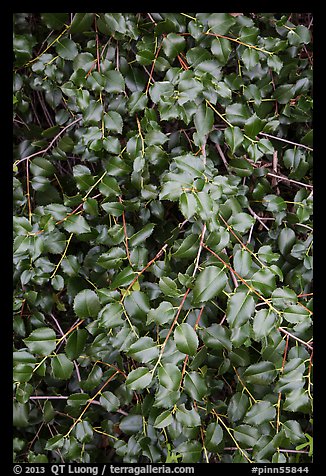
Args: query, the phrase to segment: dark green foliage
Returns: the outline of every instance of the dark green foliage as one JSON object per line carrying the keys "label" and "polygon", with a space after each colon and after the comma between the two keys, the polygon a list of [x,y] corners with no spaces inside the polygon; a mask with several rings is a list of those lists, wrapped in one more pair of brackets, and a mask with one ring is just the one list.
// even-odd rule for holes
{"label": "dark green foliage", "polygon": [[136,462],[181,463],[256,462],[305,463],[311,461],[312,409],[312,68],[311,14],[143,13],[15,13],[14,18],[14,176],[13,180],[14,216],[14,460],[18,462]]}

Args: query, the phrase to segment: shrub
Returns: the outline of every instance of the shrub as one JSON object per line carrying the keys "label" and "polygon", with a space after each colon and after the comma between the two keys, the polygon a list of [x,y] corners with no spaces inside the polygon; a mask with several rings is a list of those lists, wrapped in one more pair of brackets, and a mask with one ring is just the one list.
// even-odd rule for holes
{"label": "shrub", "polygon": [[238,13],[15,13],[14,18],[14,322],[14,459],[18,462],[246,462],[310,462],[312,453],[312,127],[312,51],[310,14]]}

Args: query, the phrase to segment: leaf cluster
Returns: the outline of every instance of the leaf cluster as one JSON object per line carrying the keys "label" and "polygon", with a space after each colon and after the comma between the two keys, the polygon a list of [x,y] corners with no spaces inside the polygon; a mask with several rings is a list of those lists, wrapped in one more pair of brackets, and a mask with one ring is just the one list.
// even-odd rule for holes
{"label": "leaf cluster", "polygon": [[312,46],[310,14],[150,13],[15,13],[14,18],[14,165],[13,169],[14,231],[14,460],[18,462],[166,462],[191,463],[244,462],[303,463],[311,461],[312,409],[312,251],[313,240],[312,129]]}

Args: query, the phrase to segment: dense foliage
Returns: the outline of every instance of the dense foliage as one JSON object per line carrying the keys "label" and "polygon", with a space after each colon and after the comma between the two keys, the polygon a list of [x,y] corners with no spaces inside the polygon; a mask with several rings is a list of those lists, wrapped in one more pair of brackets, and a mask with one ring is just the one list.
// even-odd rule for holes
{"label": "dense foliage", "polygon": [[312,22],[311,14],[232,13],[15,13],[14,18],[14,319],[14,459],[18,462],[264,462],[310,462],[312,455]]}

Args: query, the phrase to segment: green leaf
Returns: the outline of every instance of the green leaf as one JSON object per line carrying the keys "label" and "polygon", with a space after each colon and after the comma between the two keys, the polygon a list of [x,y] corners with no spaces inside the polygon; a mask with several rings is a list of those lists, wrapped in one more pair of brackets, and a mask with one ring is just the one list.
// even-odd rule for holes
{"label": "green leaf", "polygon": [[185,39],[183,37],[178,35],[174,33],[169,33],[163,40],[162,47],[164,52],[168,57],[170,59],[174,59],[177,55],[183,51],[186,45]]}
{"label": "green leaf", "polygon": [[127,102],[127,107],[130,114],[133,115],[137,112],[142,111],[146,108],[148,102],[148,98],[146,94],[141,91],[134,91],[130,96]]}
{"label": "green leaf", "polygon": [[69,30],[70,34],[80,33],[84,33],[85,31],[89,30],[92,24],[94,17],[94,13],[75,13]]}
{"label": "green leaf", "polygon": [[193,234],[191,234],[185,238],[181,243],[180,245],[173,254],[173,258],[174,257],[178,259],[190,259],[195,257],[198,251],[198,247],[199,237]]}
{"label": "green leaf", "polygon": [[106,82],[105,87],[105,91],[109,93],[119,93],[124,91],[125,87],[125,83],[124,79],[122,75],[119,71],[114,70],[110,70],[105,72]]}
{"label": "green leaf", "polygon": [[67,341],[65,345],[65,352],[68,358],[71,360],[77,359],[82,353],[86,343],[87,337],[87,331],[84,329],[77,329],[74,331],[68,336]]}
{"label": "green leaf", "polygon": [[288,393],[286,396],[283,407],[284,410],[290,412],[301,412],[306,413],[311,412],[309,395],[307,393],[303,388],[297,388]]}
{"label": "green leaf", "polygon": [[174,91],[174,89],[173,84],[169,81],[156,81],[151,87],[149,90],[149,93],[152,100],[155,104],[159,103],[160,100],[164,98],[168,98],[172,96]]}
{"label": "green leaf", "polygon": [[213,266],[208,266],[201,272],[196,280],[195,285],[193,291],[193,299],[195,304],[208,301],[212,299],[216,296],[220,294],[225,287],[227,282],[227,277],[225,272],[221,269],[217,267]]}
{"label": "green leaf", "polygon": [[168,426],[172,423],[173,419],[173,417],[170,411],[168,410],[167,410],[158,415],[154,422],[154,428],[158,428],[159,429],[164,428]]}
{"label": "green leaf", "polygon": [[184,404],[179,404],[175,412],[176,420],[186,427],[193,427],[200,426],[201,422],[200,417],[197,411],[192,407],[190,410],[186,409]]}
{"label": "green leaf", "polygon": [[232,50],[231,42],[227,39],[223,38],[215,38],[212,42],[211,46],[211,50],[216,59],[218,60],[222,67],[223,66],[227,63],[229,57]]}
{"label": "green leaf", "polygon": [[159,281],[159,286],[162,291],[166,296],[173,297],[177,297],[181,295],[180,291],[178,290],[177,285],[171,278],[163,276]]}
{"label": "green leaf", "polygon": [[213,33],[216,33],[222,35],[226,35],[229,31],[231,27],[235,24],[235,20],[233,16],[228,13],[213,13],[209,15],[208,20],[208,25]]}
{"label": "green leaf", "polygon": [[247,413],[245,417],[244,422],[250,425],[257,426],[274,419],[276,414],[276,410],[274,406],[269,402],[265,401],[261,401],[254,404],[251,408]]}
{"label": "green leaf", "polygon": [[263,294],[265,296],[270,296],[273,290],[276,286],[275,285],[275,275],[270,269],[266,268],[265,268],[258,271],[252,276],[251,280],[252,284],[258,292]]}
{"label": "green leaf", "polygon": [[146,363],[151,361],[157,358],[159,353],[158,348],[152,338],[147,336],[148,337],[140,337],[135,343],[131,345],[127,353],[130,357],[139,362]]}
{"label": "green leaf", "polygon": [[115,275],[115,276],[110,286],[111,289],[116,289],[119,287],[125,287],[129,285],[134,279],[137,276],[130,266],[126,266],[122,271]]}
{"label": "green leaf", "polygon": [[180,398],[180,392],[178,391],[173,391],[166,388],[162,386],[160,386],[156,394],[155,395],[155,401],[154,406],[160,408],[167,408],[171,409],[177,402]]}
{"label": "green leaf", "polygon": [[68,13],[42,13],[41,16],[42,19],[48,28],[52,29],[59,30],[64,26],[67,21],[68,23]]}
{"label": "green leaf", "polygon": [[233,229],[241,233],[246,233],[251,227],[255,222],[254,218],[250,215],[246,213],[240,212],[242,213],[237,213],[231,217],[229,221],[229,225],[231,225]]}
{"label": "green leaf", "polygon": [[225,348],[230,352],[232,348],[232,344],[230,340],[230,330],[218,324],[215,323],[210,326],[204,329],[202,333],[202,340],[206,346],[215,350],[220,350]]}
{"label": "green leaf", "polygon": [[182,323],[175,329],[174,334],[174,339],[177,349],[184,354],[193,355],[195,354],[198,346],[198,338],[196,333],[190,325],[186,323]]}
{"label": "green leaf", "polygon": [[100,399],[100,403],[105,410],[109,412],[116,412],[120,406],[120,401],[118,397],[111,392],[110,391],[106,391],[102,393],[101,394]]}
{"label": "green leaf", "polygon": [[299,324],[299,323],[307,321],[309,318],[310,313],[303,307],[299,305],[291,305],[285,309],[283,313],[284,319],[288,322],[292,324]]}
{"label": "green leaf", "polygon": [[194,116],[194,122],[198,135],[201,140],[201,144],[205,144],[205,138],[208,134],[212,130],[214,122],[214,114],[211,108],[205,104],[201,104]]}
{"label": "green leaf", "polygon": [[44,158],[38,157],[32,160],[30,164],[30,169],[31,173],[35,176],[50,177],[54,174],[55,170],[56,170],[53,164],[48,160]]}
{"label": "green leaf", "polygon": [[179,202],[179,206],[182,213],[184,217],[188,220],[193,216],[195,215],[196,211],[197,202],[194,194],[193,193],[189,193],[183,192],[180,197]]}
{"label": "green leaf", "polygon": [[80,215],[72,215],[67,217],[63,223],[63,225],[64,229],[70,233],[74,233],[74,234],[78,235],[91,232],[91,229],[85,218]]}
{"label": "green leaf", "polygon": [[158,376],[160,384],[161,385],[167,389],[171,391],[178,391],[181,380],[181,371],[174,364],[166,363],[166,364],[158,369]]}
{"label": "green leaf", "polygon": [[186,374],[184,380],[184,390],[193,400],[200,401],[207,395],[208,389],[204,378],[196,371],[193,371]]}
{"label": "green leaf", "polygon": [[251,365],[245,370],[244,375],[245,381],[252,384],[269,385],[274,380],[276,376],[276,372],[275,367],[273,363],[268,361],[262,361]]}
{"label": "green leaf", "polygon": [[150,310],[149,300],[148,295],[143,292],[139,291],[134,291],[126,297],[124,303],[128,314],[133,317],[143,319],[147,314]]}
{"label": "green leaf", "polygon": [[220,443],[223,441],[223,430],[221,426],[216,422],[212,422],[207,425],[205,437],[205,447],[206,447],[208,451],[217,452],[219,448]]}
{"label": "green leaf", "polygon": [[278,103],[282,104],[286,104],[293,98],[294,94],[294,86],[290,84],[284,84],[277,87],[272,97],[278,101]]}
{"label": "green leaf", "polygon": [[201,191],[196,193],[195,194],[195,198],[197,203],[196,210],[198,214],[202,220],[206,221],[210,219],[213,213],[213,209],[214,205],[213,201],[211,197],[207,192]]}
{"label": "green leaf", "polygon": [[78,52],[77,46],[75,42],[72,40],[68,38],[63,38],[57,41],[55,46],[57,54],[62,58],[66,60],[72,60],[77,56]]}
{"label": "green leaf", "polygon": [[282,229],[279,235],[278,239],[278,243],[279,249],[282,255],[286,258],[294,244],[296,240],[295,232],[290,228],[287,227]]}
{"label": "green leaf", "polygon": [[274,55],[268,57],[267,60],[267,64],[269,67],[270,68],[278,74],[280,73],[283,67],[283,62],[278,56],[274,54]]}
{"label": "green leaf", "polygon": [[297,303],[297,296],[296,294],[291,288],[287,287],[283,287],[281,288],[277,288],[273,291],[272,296],[272,303],[275,308],[283,310],[288,307]]}
{"label": "green leaf", "polygon": [[198,441],[187,441],[178,445],[176,449],[177,454],[180,454],[182,457],[182,463],[198,463],[200,460],[202,450],[202,446],[200,442]]}
{"label": "green leaf", "polygon": [[297,444],[302,442],[305,440],[305,436],[302,430],[299,422],[295,420],[288,420],[282,423],[282,427],[284,430],[286,436],[290,441],[293,444],[297,445]]}
{"label": "green leaf", "polygon": [[242,393],[236,392],[231,398],[227,409],[228,415],[232,422],[236,423],[237,422],[242,420],[246,413],[249,407],[249,400],[248,396],[244,393]]}
{"label": "green leaf", "polygon": [[262,309],[257,311],[254,318],[253,322],[253,326],[254,338],[258,341],[268,336],[272,331],[275,327],[277,323],[277,315],[269,309]]}
{"label": "green leaf", "polygon": [[235,328],[241,326],[249,320],[253,314],[255,309],[255,302],[252,296],[245,292],[237,292],[229,298],[226,314],[226,319],[229,324],[230,328]]}
{"label": "green leaf", "polygon": [[126,385],[132,390],[141,390],[147,387],[151,384],[152,379],[152,375],[149,370],[145,367],[138,367],[138,368],[130,372],[126,380]]}
{"label": "green leaf", "polygon": [[157,324],[162,325],[166,323],[171,322],[174,316],[175,312],[175,311],[171,303],[166,301],[162,301],[159,306],[155,309],[151,309],[148,313],[147,318],[147,325],[153,322]]}
{"label": "green leaf", "polygon": [[91,425],[88,421],[84,420],[77,423],[74,430],[77,440],[84,444],[89,442],[92,441],[93,437],[93,429]]}
{"label": "green leaf", "polygon": [[248,108],[245,104],[241,103],[233,103],[235,104],[228,105],[225,110],[226,119],[233,125],[236,126],[244,126],[244,125],[246,121],[251,115]]}
{"label": "green leaf", "polygon": [[110,215],[117,217],[121,216],[122,215],[124,211],[124,207],[122,203],[118,202],[104,202],[106,203],[102,203],[101,206],[105,212],[106,212]]}
{"label": "green leaf", "polygon": [[79,318],[97,317],[100,310],[100,302],[98,296],[93,290],[85,289],[78,293],[75,297],[73,306],[76,314]]}
{"label": "green leaf", "polygon": [[245,134],[250,137],[250,138],[255,139],[259,132],[263,129],[264,123],[256,114],[253,114],[250,118],[246,120],[244,127]]}
{"label": "green leaf", "polygon": [[262,201],[268,211],[273,212],[279,212],[284,211],[288,208],[287,207],[286,203],[282,197],[276,195],[270,194],[264,197]]}
{"label": "green leaf", "polygon": [[168,140],[168,136],[160,131],[154,130],[150,130],[145,136],[145,141],[147,145],[163,145]]}
{"label": "green leaf", "polygon": [[112,132],[116,132],[120,134],[122,133],[123,125],[123,121],[121,116],[118,112],[114,111],[109,111],[104,115],[103,119],[104,123],[106,129]]}
{"label": "green leaf", "polygon": [[62,353],[57,355],[51,359],[51,366],[53,377],[57,379],[63,380],[67,380],[71,377],[73,370],[74,366],[72,361],[67,358],[65,354]]}
{"label": "green leaf", "polygon": [[242,248],[234,252],[233,261],[234,269],[241,277],[245,278],[249,275],[252,265],[252,261],[251,254],[246,250]]}
{"label": "green leaf", "polygon": [[66,439],[63,435],[59,433],[52,437],[48,439],[47,443],[46,441],[45,449],[49,451],[57,450],[63,447],[64,444]]}
{"label": "green leaf", "polygon": [[302,44],[306,44],[310,43],[311,39],[311,37],[309,29],[303,25],[299,25],[292,29],[290,30],[287,36],[290,45],[298,46]]}
{"label": "green leaf", "polygon": [[234,154],[237,149],[242,145],[244,137],[240,128],[236,126],[234,127],[230,127],[226,128],[224,132],[225,138],[226,143],[228,144],[231,150],[232,154]]}
{"label": "green leaf", "polygon": [[93,185],[94,181],[94,177],[93,177],[89,168],[83,165],[78,164],[73,167],[73,174],[77,184],[77,186],[81,191],[87,190]]}
{"label": "green leaf", "polygon": [[147,238],[152,235],[155,225],[152,223],[147,223],[141,230],[137,232],[129,238],[129,243],[130,247],[137,246],[144,243]]}
{"label": "green leaf", "polygon": [[119,196],[121,193],[121,191],[117,181],[115,178],[108,175],[106,175],[101,181],[98,188],[99,188],[100,193],[107,197],[115,196]]}
{"label": "green leaf", "polygon": [[245,447],[253,447],[258,439],[260,435],[260,433],[258,429],[249,425],[245,424],[238,426],[234,428],[234,436],[239,444],[244,446]]}
{"label": "green leaf", "polygon": [[51,329],[47,327],[39,327],[30,333],[28,337],[23,340],[27,346],[30,352],[41,355],[49,355],[56,347],[56,337],[55,332]]}
{"label": "green leaf", "polygon": [[252,69],[256,67],[259,62],[259,54],[257,50],[250,48],[246,48],[242,54],[241,57],[243,63],[246,69],[250,71]]}
{"label": "green leaf", "polygon": [[109,329],[121,326],[123,323],[122,315],[123,313],[123,309],[120,303],[115,302],[113,303],[109,303],[104,306],[100,311],[98,315],[98,320],[99,326],[104,328]]}
{"label": "green leaf", "polygon": [[28,382],[31,378],[33,374],[33,366],[28,364],[22,363],[18,363],[18,364],[14,366],[13,373],[13,380],[16,382],[23,383]]}

